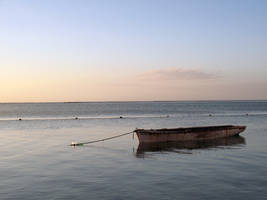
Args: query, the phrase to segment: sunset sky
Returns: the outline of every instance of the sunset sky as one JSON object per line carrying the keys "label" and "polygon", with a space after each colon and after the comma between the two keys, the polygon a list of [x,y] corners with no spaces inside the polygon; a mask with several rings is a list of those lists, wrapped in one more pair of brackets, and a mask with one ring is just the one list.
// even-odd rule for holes
{"label": "sunset sky", "polygon": [[79,0],[0,0],[0,102],[95,101],[160,100],[230,100],[267,99],[267,1],[262,0],[217,0],[204,1],[154,0],[124,0],[120,1],[108,0],[83,1]]}

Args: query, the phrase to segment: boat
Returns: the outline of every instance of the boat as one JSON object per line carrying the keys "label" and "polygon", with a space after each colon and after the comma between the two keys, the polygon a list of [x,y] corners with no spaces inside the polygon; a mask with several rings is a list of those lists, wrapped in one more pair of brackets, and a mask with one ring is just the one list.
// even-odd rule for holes
{"label": "boat", "polygon": [[186,141],[207,140],[216,139],[234,136],[238,135],[246,129],[246,126],[223,125],[221,126],[210,126],[194,127],[178,128],[174,128],[152,129],[135,129],[134,131],[137,135],[140,143],[164,142],[179,141]]}

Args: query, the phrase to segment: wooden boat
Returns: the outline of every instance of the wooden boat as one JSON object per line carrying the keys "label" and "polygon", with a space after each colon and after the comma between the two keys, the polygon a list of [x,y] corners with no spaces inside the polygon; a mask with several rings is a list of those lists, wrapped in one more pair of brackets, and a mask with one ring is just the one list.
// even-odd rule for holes
{"label": "wooden boat", "polygon": [[174,128],[166,129],[168,128],[160,129],[137,129],[134,131],[137,135],[140,143],[162,142],[179,141],[185,141],[206,140],[215,139],[228,137],[237,135],[242,132],[246,129],[246,126],[245,126],[244,126],[222,125],[224,126],[208,126],[198,127],[178,128]]}

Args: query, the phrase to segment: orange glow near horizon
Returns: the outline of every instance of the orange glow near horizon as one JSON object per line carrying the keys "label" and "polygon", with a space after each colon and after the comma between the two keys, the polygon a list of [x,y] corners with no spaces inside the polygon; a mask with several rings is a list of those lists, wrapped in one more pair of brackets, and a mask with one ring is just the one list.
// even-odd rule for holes
{"label": "orange glow near horizon", "polygon": [[[109,72],[103,73],[86,74],[82,75],[73,74],[73,76],[67,75],[62,76],[56,75],[50,76],[47,74],[14,76],[13,78],[1,78],[0,85],[1,97],[0,102],[55,102],[78,101],[122,101],[177,100],[222,100],[251,99],[251,91],[249,94],[245,91],[249,89],[254,92],[256,99],[263,99],[267,97],[263,95],[259,96],[264,88],[264,84],[257,82],[250,82],[230,80],[226,81],[226,79],[219,77],[219,78],[206,75],[195,70],[189,70],[169,69],[167,70],[157,70],[140,73],[125,73],[118,74]],[[159,73],[164,74],[160,78]]]}

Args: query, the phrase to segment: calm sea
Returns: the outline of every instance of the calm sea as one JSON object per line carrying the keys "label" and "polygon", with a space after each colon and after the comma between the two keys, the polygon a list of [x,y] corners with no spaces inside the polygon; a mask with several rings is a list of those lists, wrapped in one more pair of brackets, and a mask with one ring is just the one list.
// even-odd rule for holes
{"label": "calm sea", "polygon": [[[0,104],[0,199],[28,199],[108,199],[112,200],[129,199],[242,199],[266,199],[267,192],[267,101],[182,101],[177,102],[100,102],[78,103],[44,103]],[[68,145],[73,141],[84,142],[104,138],[132,131],[136,128],[160,128],[215,125],[229,125],[247,125],[247,130],[238,137],[209,142],[194,144],[171,144],[160,146],[139,146],[137,138],[129,135],[112,140],[74,148]]]}

